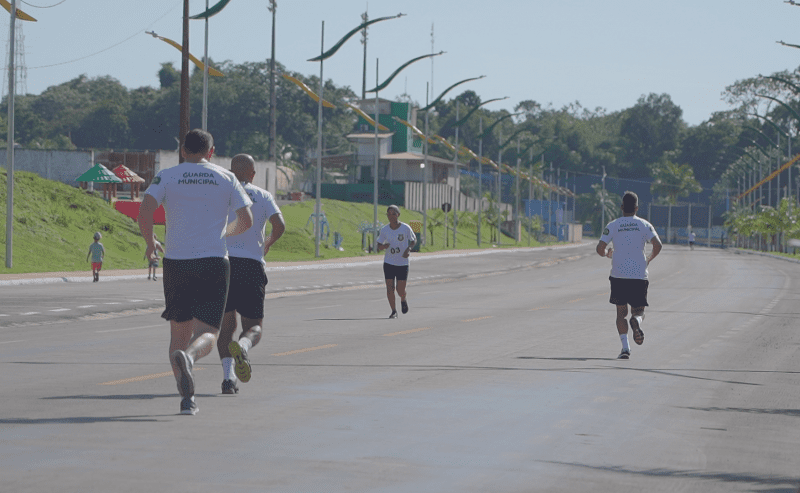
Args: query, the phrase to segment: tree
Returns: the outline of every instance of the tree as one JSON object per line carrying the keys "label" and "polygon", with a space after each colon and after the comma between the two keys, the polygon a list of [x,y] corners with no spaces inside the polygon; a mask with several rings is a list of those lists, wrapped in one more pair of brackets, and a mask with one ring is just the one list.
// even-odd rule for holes
{"label": "tree", "polygon": [[654,180],[651,185],[651,193],[656,196],[664,196],[669,204],[676,205],[678,197],[688,196],[691,193],[698,193],[703,190],[700,184],[694,177],[693,169],[688,164],[678,165],[668,160],[664,159],[653,169],[653,174]]}
{"label": "tree", "polygon": [[626,160],[629,164],[632,177],[648,177],[648,165],[659,161],[665,152],[672,151],[678,148],[680,136],[685,124],[682,119],[682,109],[673,103],[669,95],[665,94],[652,94],[640,97],[635,106],[625,111],[625,115],[621,128],[621,138],[626,150]]}
{"label": "tree", "polygon": [[602,184],[593,184],[591,193],[582,194],[578,196],[578,219],[582,224],[589,223],[592,227],[593,232],[598,235],[606,225],[601,223],[604,214],[606,223],[620,216],[621,212],[621,197],[602,189]]}

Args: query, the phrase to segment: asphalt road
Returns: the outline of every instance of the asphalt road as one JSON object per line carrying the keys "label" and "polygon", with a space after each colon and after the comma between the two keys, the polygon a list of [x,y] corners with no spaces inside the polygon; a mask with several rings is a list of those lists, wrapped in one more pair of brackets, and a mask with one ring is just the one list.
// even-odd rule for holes
{"label": "asphalt road", "polygon": [[390,321],[379,261],[271,269],[264,338],[250,353],[254,376],[236,396],[220,395],[222,372],[215,352],[196,364],[197,416],[182,416],[167,354],[168,328],[159,315],[164,300],[160,284],[140,278],[99,282],[5,285],[0,290],[0,492],[222,492],[579,492],[797,492],[800,485],[800,410],[797,319],[800,264],[728,251],[667,246],[650,268],[651,284],[643,346],[633,345],[631,360],[616,360],[620,347],[608,294],[609,261],[596,255],[592,244],[577,247],[509,251],[413,259],[409,284],[410,313]]}

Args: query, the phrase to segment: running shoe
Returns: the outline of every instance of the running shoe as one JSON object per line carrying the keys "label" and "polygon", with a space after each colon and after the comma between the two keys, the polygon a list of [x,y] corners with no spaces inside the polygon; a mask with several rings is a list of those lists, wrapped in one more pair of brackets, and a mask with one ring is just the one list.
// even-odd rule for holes
{"label": "running shoe", "polygon": [[234,394],[238,393],[239,389],[234,380],[230,380],[226,379],[227,380],[223,380],[221,388],[222,388],[222,394]]}
{"label": "running shoe", "polygon": [[625,349],[623,349],[617,358],[618,359],[626,359],[626,360],[630,358],[630,351]]}
{"label": "running shoe", "polygon": [[401,309],[403,314],[405,314],[410,310],[406,301],[401,301]]}
{"label": "running shoe", "polygon": [[185,398],[191,398],[194,394],[194,381],[192,373],[192,369],[193,363],[187,354],[181,350],[176,350],[172,356],[174,361],[180,372],[179,387],[180,395]]}
{"label": "running shoe", "polygon": [[181,402],[180,409],[180,414],[185,415],[195,415],[199,410],[195,402],[193,396],[192,398],[184,397]]}
{"label": "running shoe", "polygon": [[639,323],[635,317],[631,317],[630,322],[631,327],[633,332],[633,336],[634,342],[638,345],[642,345],[644,341],[644,334],[640,327]]}
{"label": "running shoe", "polygon": [[398,316],[397,312],[393,310],[389,317],[389,319],[396,319]]}
{"label": "running shoe", "polygon": [[228,346],[229,351],[234,360],[234,371],[239,381],[245,383],[249,381],[251,377],[251,367],[246,350],[243,349],[237,341],[231,341]]}

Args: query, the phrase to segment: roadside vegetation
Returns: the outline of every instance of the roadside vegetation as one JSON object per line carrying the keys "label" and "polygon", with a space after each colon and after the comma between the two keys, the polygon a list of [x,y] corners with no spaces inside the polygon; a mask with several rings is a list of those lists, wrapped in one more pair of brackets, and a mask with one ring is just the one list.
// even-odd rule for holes
{"label": "roadside vegetation", "polygon": [[[144,257],[145,246],[135,222],[117,211],[97,192],[91,193],[26,172],[15,172],[13,240],[13,268],[5,268],[6,240],[6,173],[3,169],[0,173],[0,201],[3,205],[0,216],[3,227],[0,236],[2,245],[0,273],[71,272],[91,269],[86,257],[94,232],[100,231],[106,251],[103,269],[138,269],[148,267]],[[353,203],[323,199],[322,206],[328,225],[324,229],[320,249],[320,259],[327,259],[371,255],[362,249],[362,239],[367,246],[372,244],[372,235],[361,233],[373,220],[373,204]],[[315,252],[313,212],[314,200],[287,204],[281,208],[287,224],[285,235],[269,252],[267,262],[315,260]],[[452,249],[452,213],[448,215],[446,228],[444,212],[438,210],[429,210],[428,219],[429,228],[428,245],[421,250],[427,252]],[[477,248],[477,214],[460,213],[456,246],[460,249]],[[528,236],[525,231],[518,245],[509,237],[501,234],[502,247],[515,246],[538,246],[543,244],[537,240],[540,223],[534,220],[530,225],[534,233]],[[496,243],[497,229],[487,223],[487,219],[496,220],[496,215],[485,213],[482,231],[482,248],[492,248]],[[422,221],[422,213],[402,209],[401,221]],[[379,206],[378,221],[386,225],[385,206]],[[155,233],[163,241],[165,233],[164,226],[155,226]],[[342,236],[341,250],[334,247],[337,234]]]}

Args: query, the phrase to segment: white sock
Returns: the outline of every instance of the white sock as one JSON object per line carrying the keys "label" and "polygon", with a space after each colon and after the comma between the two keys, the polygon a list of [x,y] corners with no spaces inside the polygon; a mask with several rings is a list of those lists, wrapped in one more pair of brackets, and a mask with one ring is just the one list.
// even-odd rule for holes
{"label": "white sock", "polygon": [[640,327],[641,327],[643,320],[643,316],[635,316],[634,318],[636,319]]}
{"label": "white sock", "polygon": [[243,337],[238,340],[239,344],[245,352],[249,351],[250,348],[251,350],[252,345],[252,341],[248,338],[247,337]]}
{"label": "white sock", "polygon": [[627,350],[630,351],[630,348],[628,339],[628,335],[627,333],[625,334],[620,334],[620,339],[622,343],[623,349],[623,350]]}
{"label": "white sock", "polygon": [[231,357],[227,357],[221,359],[223,370],[223,376],[224,380],[236,380],[234,369],[234,359]]}

